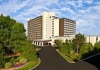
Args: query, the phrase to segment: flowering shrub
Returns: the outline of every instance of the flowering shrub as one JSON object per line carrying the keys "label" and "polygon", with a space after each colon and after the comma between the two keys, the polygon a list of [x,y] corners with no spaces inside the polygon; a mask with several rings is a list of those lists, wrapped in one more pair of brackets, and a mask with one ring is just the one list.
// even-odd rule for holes
{"label": "flowering shrub", "polygon": [[7,62],[6,64],[5,62],[5,68],[9,68],[12,67],[12,63],[11,62]]}
{"label": "flowering shrub", "polygon": [[23,64],[24,64],[29,61],[25,58],[21,58],[19,62]]}
{"label": "flowering shrub", "polygon": [[19,63],[17,64],[16,64],[13,66],[14,68],[19,67],[25,64]]}

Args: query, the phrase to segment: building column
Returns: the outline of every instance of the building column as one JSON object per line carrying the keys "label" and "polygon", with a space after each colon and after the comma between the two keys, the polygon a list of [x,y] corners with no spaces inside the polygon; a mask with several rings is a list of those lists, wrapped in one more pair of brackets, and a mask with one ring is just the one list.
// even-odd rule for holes
{"label": "building column", "polygon": [[34,40],[34,45],[36,45],[36,42]]}
{"label": "building column", "polygon": [[41,46],[41,41],[39,41],[39,46]]}
{"label": "building column", "polygon": [[43,46],[43,40],[41,43],[41,46]]}
{"label": "building column", "polygon": [[39,45],[39,40],[38,42],[38,47]]}
{"label": "building column", "polygon": [[41,40],[39,43],[39,46],[41,46]]}
{"label": "building column", "polygon": [[38,40],[37,43],[36,45],[38,45]]}

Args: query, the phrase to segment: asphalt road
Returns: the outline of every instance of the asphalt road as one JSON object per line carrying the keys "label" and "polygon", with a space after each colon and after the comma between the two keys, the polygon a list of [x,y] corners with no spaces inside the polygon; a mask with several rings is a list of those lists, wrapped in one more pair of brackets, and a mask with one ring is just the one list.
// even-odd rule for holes
{"label": "asphalt road", "polygon": [[95,66],[90,63],[86,61],[87,62],[83,61],[80,61],[76,63],[72,64],[74,63],[69,63],[60,55],[58,55],[60,54],[56,52],[55,49],[49,46],[47,47],[43,47],[39,52],[39,56],[41,60],[41,62],[39,66],[32,70],[98,70]]}
{"label": "asphalt road", "polygon": [[88,59],[84,60],[84,61],[89,63],[97,67],[98,69],[99,70],[100,70],[100,52],[99,54]]}

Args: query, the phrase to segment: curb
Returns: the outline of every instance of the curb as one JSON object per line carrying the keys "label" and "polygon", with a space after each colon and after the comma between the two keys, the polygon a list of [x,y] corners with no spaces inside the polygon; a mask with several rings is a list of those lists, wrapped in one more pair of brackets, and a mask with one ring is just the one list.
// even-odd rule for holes
{"label": "curb", "polygon": [[34,67],[30,69],[27,70],[31,70],[35,68],[40,65],[41,62],[40,57],[39,60],[40,62]]}
{"label": "curb", "polygon": [[71,62],[64,58],[64,56],[61,55],[61,53],[58,53],[60,52],[56,50],[57,53],[61,56],[68,62],[70,63],[74,63],[76,62]]}
{"label": "curb", "polygon": [[100,54],[100,53],[96,53],[98,54],[95,54],[84,59],[83,59],[79,61],[83,61],[93,57]]}

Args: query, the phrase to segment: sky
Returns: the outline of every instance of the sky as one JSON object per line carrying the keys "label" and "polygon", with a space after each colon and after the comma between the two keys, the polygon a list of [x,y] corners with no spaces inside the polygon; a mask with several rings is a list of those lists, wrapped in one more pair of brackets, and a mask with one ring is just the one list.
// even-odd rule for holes
{"label": "sky", "polygon": [[62,17],[72,19],[76,21],[76,32],[79,33],[79,32],[86,35],[100,35],[100,0],[0,0],[0,14],[7,15],[8,15],[12,18],[13,18],[19,22],[22,22],[24,25],[27,31],[27,22],[28,20],[36,17],[41,15],[43,11],[44,12],[53,12],[55,13],[57,17],[62,18]]}

